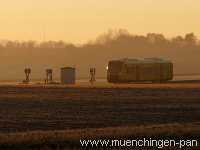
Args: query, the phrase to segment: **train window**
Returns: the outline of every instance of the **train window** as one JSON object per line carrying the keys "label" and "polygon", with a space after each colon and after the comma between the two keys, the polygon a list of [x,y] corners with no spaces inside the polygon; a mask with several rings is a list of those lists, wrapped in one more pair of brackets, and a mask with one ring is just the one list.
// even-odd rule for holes
{"label": "train window", "polygon": [[110,62],[108,68],[110,72],[115,73],[119,73],[122,69],[122,64],[123,66],[122,62],[116,62],[118,61],[114,62]]}

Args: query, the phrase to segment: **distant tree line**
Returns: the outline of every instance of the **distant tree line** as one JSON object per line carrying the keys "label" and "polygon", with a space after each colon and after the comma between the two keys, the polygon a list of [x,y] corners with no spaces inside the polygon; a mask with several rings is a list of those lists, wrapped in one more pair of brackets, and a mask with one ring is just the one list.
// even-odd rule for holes
{"label": "distant tree line", "polygon": [[54,78],[56,75],[59,79],[59,68],[65,66],[75,66],[77,69],[77,77],[82,78],[88,78],[88,71],[90,67],[95,67],[97,71],[97,77],[106,77],[106,68],[108,61],[112,59],[129,58],[159,57],[170,59],[174,62],[174,72],[178,74],[191,73],[200,73],[199,65],[200,63],[200,41],[193,33],[189,33],[184,36],[178,36],[168,39],[163,34],[149,33],[145,36],[139,35],[134,35],[125,30],[120,29],[116,31],[109,31],[99,36],[94,40],[81,45],[76,45],[72,43],[68,43],[63,41],[47,41],[43,42],[31,41],[4,41],[0,42],[0,65],[1,71],[5,73],[0,75],[0,79],[11,79],[15,78],[20,79],[24,76],[23,68],[30,67],[34,70],[32,74],[33,78],[42,78],[44,75],[44,71],[46,68],[50,68],[54,69]]}
{"label": "distant tree line", "polygon": [[[145,36],[135,35],[130,34],[128,31],[121,29],[116,31],[112,30],[111,30],[106,33],[99,36],[96,40],[88,42],[88,43],[81,45],[81,47],[85,47],[90,46],[99,45],[114,44],[118,42],[130,42],[134,44],[141,45],[139,44],[144,45],[144,44],[148,45],[163,46],[169,46],[169,45],[178,47],[191,46],[199,46],[200,42],[194,34],[195,33],[189,33],[184,36],[177,36],[170,39],[164,38],[166,37],[162,34],[153,33],[149,33]],[[76,47],[77,46],[71,43],[67,43],[61,40],[59,41],[50,41],[40,42],[29,40],[31,41],[16,41],[6,40],[8,41],[0,42],[0,48],[9,48],[24,49],[31,48],[29,49],[37,48],[58,49],[63,49],[67,48]]]}

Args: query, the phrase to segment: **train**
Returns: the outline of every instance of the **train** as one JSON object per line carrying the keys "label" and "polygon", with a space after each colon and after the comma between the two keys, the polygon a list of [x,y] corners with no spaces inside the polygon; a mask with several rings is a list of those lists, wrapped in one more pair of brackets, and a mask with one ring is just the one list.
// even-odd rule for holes
{"label": "train", "polygon": [[160,58],[151,58],[135,59],[123,58],[125,59],[113,60],[109,61],[107,69],[107,81],[111,83],[121,83],[140,82],[164,82],[169,81],[173,79],[173,65],[172,61],[166,59]]}

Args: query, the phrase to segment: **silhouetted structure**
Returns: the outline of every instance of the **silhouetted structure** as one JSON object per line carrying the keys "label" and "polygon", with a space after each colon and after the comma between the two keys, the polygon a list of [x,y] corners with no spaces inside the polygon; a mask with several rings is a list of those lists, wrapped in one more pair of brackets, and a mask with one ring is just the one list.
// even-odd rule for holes
{"label": "silhouetted structure", "polygon": [[31,70],[30,68],[25,68],[24,72],[25,72],[26,79],[22,81],[24,82],[23,83],[29,84],[28,83],[30,82],[30,78]]}
{"label": "silhouetted structure", "polygon": [[46,69],[46,76],[45,83],[48,84],[52,83],[53,81],[53,70],[51,69]]}
{"label": "silhouetted structure", "polygon": [[96,81],[95,77],[96,73],[96,68],[90,68],[90,83],[92,84]]}

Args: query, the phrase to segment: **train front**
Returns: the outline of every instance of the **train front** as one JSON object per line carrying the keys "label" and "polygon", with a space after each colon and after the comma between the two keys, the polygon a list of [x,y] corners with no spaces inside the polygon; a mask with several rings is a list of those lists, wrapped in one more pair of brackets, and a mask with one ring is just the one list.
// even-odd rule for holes
{"label": "train front", "polygon": [[123,62],[119,60],[111,60],[113,61],[109,61],[107,68],[107,81],[111,83],[116,83],[121,82],[119,78],[119,75],[121,71],[123,66]]}

